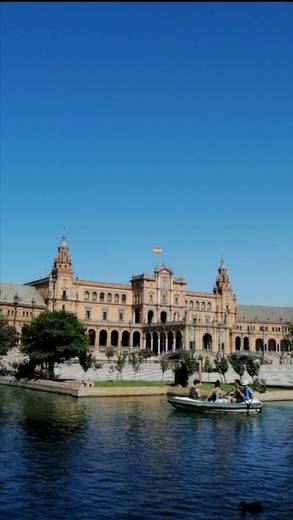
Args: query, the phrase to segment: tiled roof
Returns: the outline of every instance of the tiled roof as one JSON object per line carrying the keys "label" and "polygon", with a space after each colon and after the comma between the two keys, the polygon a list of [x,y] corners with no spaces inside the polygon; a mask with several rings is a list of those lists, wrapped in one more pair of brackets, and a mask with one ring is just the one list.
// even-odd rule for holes
{"label": "tiled roof", "polygon": [[247,305],[237,305],[237,315],[238,321],[258,321],[285,322],[289,322],[293,323],[293,307],[273,307],[269,306]]}
{"label": "tiled roof", "polygon": [[36,301],[35,302],[35,306],[43,307],[46,308],[46,305],[39,293],[34,287],[9,283],[4,283],[0,282],[0,302],[13,304],[15,294],[17,294],[19,298],[19,305],[27,305],[32,306],[32,300]]}

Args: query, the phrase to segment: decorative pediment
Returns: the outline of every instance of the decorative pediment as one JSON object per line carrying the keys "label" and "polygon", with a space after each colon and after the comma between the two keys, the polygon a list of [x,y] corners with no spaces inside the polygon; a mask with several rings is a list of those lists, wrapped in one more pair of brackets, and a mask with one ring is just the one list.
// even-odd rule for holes
{"label": "decorative pediment", "polygon": [[155,273],[162,275],[166,275],[171,276],[173,275],[173,270],[169,267],[162,265],[164,266],[157,266],[155,269]]}

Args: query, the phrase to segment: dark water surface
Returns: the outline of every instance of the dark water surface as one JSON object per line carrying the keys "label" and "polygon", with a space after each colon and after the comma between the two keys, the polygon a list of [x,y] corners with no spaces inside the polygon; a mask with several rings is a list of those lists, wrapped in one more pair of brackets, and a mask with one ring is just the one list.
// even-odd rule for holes
{"label": "dark water surface", "polygon": [[[293,518],[293,403],[267,404],[261,416],[193,415],[173,410],[164,397],[147,397],[88,399],[76,400],[70,397],[10,388],[0,387],[0,433],[1,437],[0,474],[0,517],[16,519],[72,519],[135,518],[230,519],[249,518],[287,520]],[[241,516],[238,508],[241,500],[250,501],[263,500],[264,512],[254,515]]]}

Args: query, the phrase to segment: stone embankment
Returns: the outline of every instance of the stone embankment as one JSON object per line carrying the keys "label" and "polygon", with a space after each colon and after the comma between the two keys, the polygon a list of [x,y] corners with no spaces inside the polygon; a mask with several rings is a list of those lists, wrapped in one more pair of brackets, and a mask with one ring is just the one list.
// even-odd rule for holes
{"label": "stone embankment", "polygon": [[[0,384],[15,387],[52,393],[67,395],[78,398],[87,397],[114,397],[162,395],[171,394],[186,396],[188,395],[188,388],[163,385],[153,386],[123,387],[101,387],[97,388],[93,386],[85,386],[79,381],[60,381],[38,380],[18,380],[11,376],[0,376]],[[272,390],[268,389],[266,393],[255,393],[255,397],[263,402],[282,401],[293,401],[293,389],[284,389]]]}
{"label": "stone embankment", "polygon": [[8,386],[60,394],[68,395],[79,398],[82,397],[113,397],[155,395],[166,395],[168,390],[168,385],[149,386],[127,387],[101,387],[97,388],[93,386],[84,386],[84,384],[79,381],[54,381],[37,379],[39,380],[18,380],[11,376],[0,376],[0,384]]}

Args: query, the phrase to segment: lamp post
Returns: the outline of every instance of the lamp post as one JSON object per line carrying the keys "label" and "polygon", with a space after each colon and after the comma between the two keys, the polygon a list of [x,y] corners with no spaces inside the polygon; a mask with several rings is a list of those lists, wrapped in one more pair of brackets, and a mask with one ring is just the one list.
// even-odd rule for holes
{"label": "lamp post", "polygon": [[193,318],[193,330],[194,334],[193,341],[193,352],[195,355],[196,349],[196,330],[197,318]]}
{"label": "lamp post", "polygon": [[57,272],[55,268],[53,268],[51,272],[52,281],[53,285],[53,292],[52,307],[53,312],[55,309],[55,291],[57,276]]}
{"label": "lamp post", "polygon": [[16,292],[13,299],[14,311],[14,318],[13,325],[15,329],[16,323],[16,317],[17,311],[17,307],[19,303],[19,298],[17,294]]}

